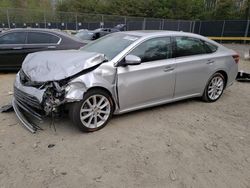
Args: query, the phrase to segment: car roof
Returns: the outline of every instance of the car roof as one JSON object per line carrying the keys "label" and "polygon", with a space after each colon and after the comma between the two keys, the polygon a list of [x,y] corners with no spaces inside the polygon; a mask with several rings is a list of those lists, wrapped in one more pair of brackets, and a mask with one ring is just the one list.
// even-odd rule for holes
{"label": "car roof", "polygon": [[140,30],[136,31],[126,31],[122,33],[125,33],[138,36],[143,37],[150,37],[163,36],[161,35],[168,36],[176,36],[174,35],[179,36],[177,35],[186,36],[194,37],[205,38],[203,36],[191,33],[180,31],[176,31],[160,30]]}
{"label": "car roof", "polygon": [[158,37],[167,36],[183,36],[196,38],[209,42],[218,46],[222,46],[221,45],[214,41],[209,39],[208,38],[197,34],[186,32],[181,31],[177,31],[159,30],[139,30],[135,31],[125,31],[120,33],[123,33],[138,36],[142,38]]}
{"label": "car roof", "polygon": [[53,32],[57,33],[58,32],[62,32],[59,30],[53,29],[39,28],[12,28],[14,29],[10,29],[5,32],[10,31],[40,31]]}
{"label": "car roof", "polygon": [[16,29],[12,29],[5,31],[4,33],[0,33],[3,34],[14,32],[23,32],[21,31],[30,32],[34,31],[37,32],[44,32],[51,33],[57,35],[59,35],[61,37],[65,37],[72,40],[79,42],[83,42],[82,41],[75,37],[67,33],[57,29],[53,29],[33,28],[14,28]]}
{"label": "car roof", "polygon": [[57,29],[47,29],[43,28],[45,29],[41,28],[13,28],[15,29],[10,29],[5,31],[4,33],[11,32],[33,32],[31,31],[40,32],[46,32],[55,34],[60,35],[67,36],[65,37],[69,37],[72,35],[67,34],[67,33]]}

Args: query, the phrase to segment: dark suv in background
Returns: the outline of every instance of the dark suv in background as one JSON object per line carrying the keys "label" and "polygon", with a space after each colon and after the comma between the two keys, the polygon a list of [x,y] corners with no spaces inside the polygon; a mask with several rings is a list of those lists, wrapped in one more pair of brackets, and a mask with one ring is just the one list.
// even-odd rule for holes
{"label": "dark suv in background", "polygon": [[81,47],[85,45],[85,43],[73,36],[71,36],[63,32],[57,30],[39,29],[12,29],[14,30],[4,31],[0,34],[0,70],[18,70],[21,66],[23,61],[27,54],[40,51],[51,50],[79,49]]}

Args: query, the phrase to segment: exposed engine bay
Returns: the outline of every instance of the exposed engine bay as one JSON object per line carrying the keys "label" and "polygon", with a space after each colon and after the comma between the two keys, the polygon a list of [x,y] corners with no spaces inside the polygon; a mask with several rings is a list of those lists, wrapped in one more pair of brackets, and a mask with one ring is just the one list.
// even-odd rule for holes
{"label": "exposed engine bay", "polygon": [[43,101],[44,110],[46,113],[46,115],[49,115],[53,113],[58,113],[58,108],[56,108],[65,102],[65,89],[62,87],[56,82],[52,82],[48,85],[46,85],[47,88],[44,94],[44,103]]}

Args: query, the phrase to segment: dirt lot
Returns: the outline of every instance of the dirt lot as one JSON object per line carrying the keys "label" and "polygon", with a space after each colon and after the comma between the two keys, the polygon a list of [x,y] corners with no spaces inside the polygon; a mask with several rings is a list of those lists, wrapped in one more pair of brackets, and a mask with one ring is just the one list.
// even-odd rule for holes
{"label": "dirt lot", "polygon": [[[13,112],[0,115],[0,188],[30,188],[58,187],[63,188],[89,187],[145,187],[210,188],[242,188],[250,188],[250,83],[236,83],[227,89],[220,100],[212,104],[204,103],[196,99],[188,100],[114,117],[106,128],[94,133],[86,134],[80,132],[66,119],[56,122],[56,132],[50,128],[49,123],[42,125],[46,130],[33,135],[23,128]],[[12,85],[15,74],[0,74],[0,106],[10,102],[12,96],[7,93],[12,90]],[[240,68],[250,72],[250,61],[241,61]],[[250,47],[234,45],[234,48],[246,50]],[[48,148],[48,144],[54,144],[54,147]]]}

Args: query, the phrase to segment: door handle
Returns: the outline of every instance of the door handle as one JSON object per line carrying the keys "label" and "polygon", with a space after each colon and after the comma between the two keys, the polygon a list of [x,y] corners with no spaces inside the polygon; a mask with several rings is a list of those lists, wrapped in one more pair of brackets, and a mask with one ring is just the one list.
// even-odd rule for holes
{"label": "door handle", "polygon": [[174,67],[170,66],[166,66],[164,69],[164,72],[168,72],[174,70]]}
{"label": "door handle", "polygon": [[46,48],[51,49],[55,49],[57,47],[55,46],[49,46]]}
{"label": "door handle", "polygon": [[16,50],[20,50],[24,48],[22,47],[14,47],[11,49]]}
{"label": "door handle", "polygon": [[214,62],[214,60],[209,60],[208,59],[207,64],[213,64]]}

